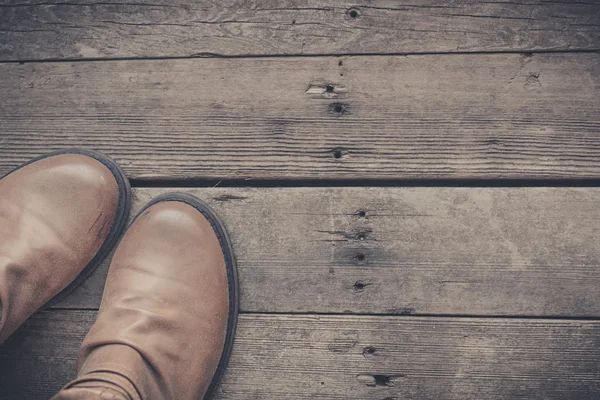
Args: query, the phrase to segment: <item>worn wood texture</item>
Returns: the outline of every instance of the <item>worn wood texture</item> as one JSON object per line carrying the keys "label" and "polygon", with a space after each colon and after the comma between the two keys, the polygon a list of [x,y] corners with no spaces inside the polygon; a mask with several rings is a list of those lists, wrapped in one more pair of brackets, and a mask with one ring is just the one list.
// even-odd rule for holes
{"label": "worn wood texture", "polygon": [[596,1],[582,2],[534,0],[529,2],[507,1],[435,0],[417,1],[368,0],[346,1],[329,0],[241,1],[228,0],[219,2],[182,0],[154,0],[150,2],[135,0],[104,1],[86,0],[65,1],[5,0],[0,4],[0,60],[63,59],[133,57],[173,57],[207,55],[385,54],[392,53],[562,50],[596,50],[600,48],[600,4]]}
{"label": "worn wood texture", "polygon": [[[600,321],[584,321],[391,317],[355,316],[305,316],[241,314],[230,365],[216,398],[221,399],[454,399],[458,400],[525,399],[594,399],[600,391]],[[95,311],[63,311],[44,312],[34,317],[0,348],[0,399],[38,400],[49,397],[74,376],[77,349],[95,317]]]}
{"label": "worn wood texture", "polygon": [[[600,188],[276,188],[270,189],[210,188],[184,190],[207,201],[224,220],[231,235],[239,266],[242,310],[248,312],[322,312],[416,314],[600,316],[600,248],[597,244]],[[95,308],[99,306],[108,263],[78,291],[57,306],[72,308]],[[134,189],[134,213],[153,197],[168,189]]]}
{"label": "worn wood texture", "polygon": [[106,152],[120,163],[132,179],[417,179],[600,178],[600,54],[568,54],[520,55],[513,54],[412,56],[170,60],[15,64],[0,64],[0,172],[7,172],[10,168],[48,150],[71,146],[85,146]]}

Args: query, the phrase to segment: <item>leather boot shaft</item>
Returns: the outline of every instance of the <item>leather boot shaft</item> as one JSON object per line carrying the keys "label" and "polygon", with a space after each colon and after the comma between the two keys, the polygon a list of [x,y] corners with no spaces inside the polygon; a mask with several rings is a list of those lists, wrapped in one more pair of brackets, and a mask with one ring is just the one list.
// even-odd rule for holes
{"label": "leather boot shaft", "polygon": [[119,233],[117,224],[123,226],[127,217],[127,205],[123,199],[129,188],[123,181],[119,181],[111,169],[102,162],[88,155],[76,153],[51,154],[24,166],[0,179],[0,343],[4,342],[31,314],[47,303],[76,280],[83,271],[100,263],[99,252],[108,253]]}

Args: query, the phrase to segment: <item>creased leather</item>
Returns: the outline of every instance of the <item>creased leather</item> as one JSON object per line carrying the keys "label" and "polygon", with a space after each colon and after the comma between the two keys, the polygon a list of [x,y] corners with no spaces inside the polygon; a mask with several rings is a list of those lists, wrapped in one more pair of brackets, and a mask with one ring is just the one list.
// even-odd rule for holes
{"label": "creased leather", "polygon": [[131,383],[126,378],[112,373],[99,372],[86,375],[85,377],[72,382],[51,399],[54,400],[85,400],[89,399],[100,400],[142,400],[139,396],[131,396],[130,393],[136,393]]}
{"label": "creased leather", "polygon": [[38,160],[0,179],[0,344],[22,324],[29,316],[73,281],[95,255],[106,238],[114,220],[118,205],[119,193],[118,185],[111,171],[100,162],[88,156],[77,154],[61,154]]}
{"label": "creased leather", "polygon": [[112,260],[98,317],[82,345],[78,362],[79,377],[97,371],[114,371],[130,380],[144,399],[198,400],[202,398],[214,375],[223,350],[228,318],[228,283],[224,257],[218,240],[210,224],[202,214],[190,205],[176,201],[164,201],[151,206],[136,219],[123,238]]}
{"label": "creased leather", "polygon": [[127,378],[111,372],[95,372],[73,381],[67,385],[56,395],[51,399],[54,400],[106,399],[115,400],[141,400],[141,398],[137,393],[133,385]]}

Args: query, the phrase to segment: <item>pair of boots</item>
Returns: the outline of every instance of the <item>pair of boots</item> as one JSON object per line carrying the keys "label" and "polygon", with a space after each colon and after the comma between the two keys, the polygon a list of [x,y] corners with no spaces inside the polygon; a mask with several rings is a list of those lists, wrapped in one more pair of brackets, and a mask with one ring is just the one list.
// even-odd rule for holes
{"label": "pair of boots", "polygon": [[[223,226],[207,206],[195,197],[184,194],[167,194],[154,199],[141,211],[120,241],[111,263],[97,320],[82,344],[77,363],[77,378],[65,386],[53,399],[86,399],[153,400],[157,399],[198,400],[212,393],[226,366],[232,346],[238,307],[235,263],[230,242]],[[130,186],[121,169],[113,161],[98,153],[84,150],[68,150],[51,153],[33,160],[0,179],[0,345],[33,313],[61,299],[83,281],[112,249],[126,226],[131,200]]]}

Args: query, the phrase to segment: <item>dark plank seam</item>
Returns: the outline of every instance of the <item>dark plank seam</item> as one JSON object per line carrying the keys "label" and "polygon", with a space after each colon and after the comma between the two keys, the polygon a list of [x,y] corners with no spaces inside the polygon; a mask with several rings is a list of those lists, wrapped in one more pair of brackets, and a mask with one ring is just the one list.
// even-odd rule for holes
{"label": "dark plank seam", "polygon": [[312,58],[335,57],[397,57],[420,56],[451,55],[461,56],[468,55],[520,54],[591,54],[600,53],[600,47],[596,49],[576,50],[531,50],[499,51],[474,51],[440,52],[372,53],[321,53],[275,54],[261,54],[229,55],[214,53],[200,53],[184,56],[129,57],[86,58],[57,58],[35,59],[0,60],[0,64],[31,63],[58,63],[120,61],[144,61],[167,60],[181,60],[203,58],[226,59],[250,59],[273,58]]}

